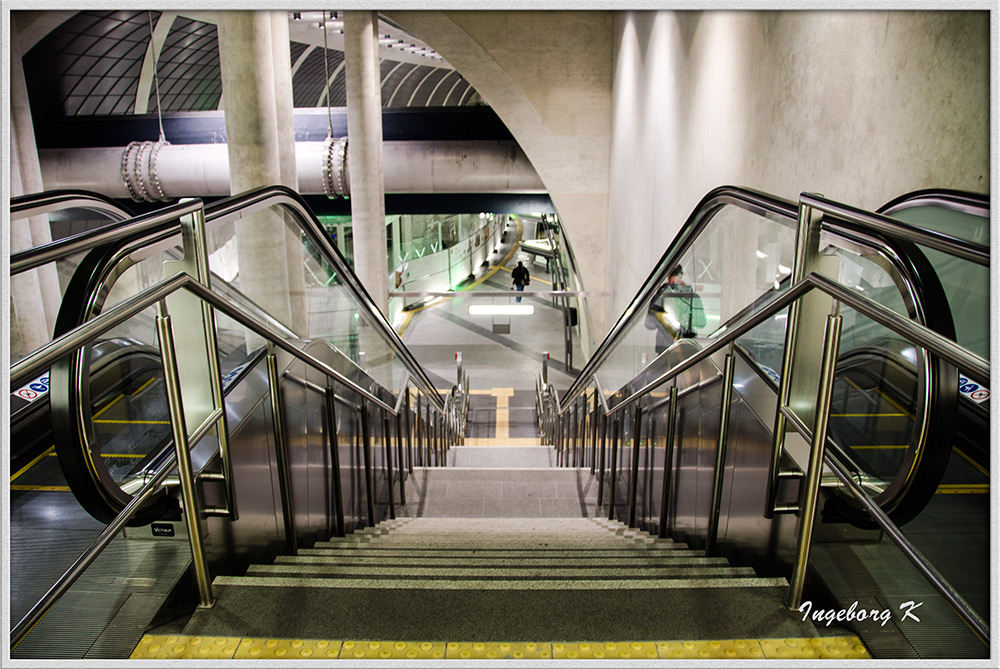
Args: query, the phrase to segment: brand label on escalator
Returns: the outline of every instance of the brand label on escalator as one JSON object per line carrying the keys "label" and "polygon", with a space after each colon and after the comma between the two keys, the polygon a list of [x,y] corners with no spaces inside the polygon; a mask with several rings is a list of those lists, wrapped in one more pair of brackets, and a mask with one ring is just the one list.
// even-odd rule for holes
{"label": "brand label on escalator", "polygon": [[990,395],[989,389],[984,387],[977,383],[961,375],[959,377],[959,389],[961,394],[977,404],[981,404],[989,399]]}
{"label": "brand label on escalator", "polygon": [[20,398],[30,403],[38,400],[46,395],[49,391],[49,373],[47,370],[43,375],[30,382],[12,393],[12,395]]}

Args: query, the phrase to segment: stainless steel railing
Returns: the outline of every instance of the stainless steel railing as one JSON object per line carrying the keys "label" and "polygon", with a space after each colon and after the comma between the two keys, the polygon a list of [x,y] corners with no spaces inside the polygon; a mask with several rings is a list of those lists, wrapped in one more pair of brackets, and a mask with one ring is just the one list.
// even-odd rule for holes
{"label": "stainless steel railing", "polygon": [[[11,386],[15,387],[47,368],[56,360],[71,353],[150,306],[158,305],[161,313],[158,322],[163,350],[164,372],[175,442],[175,453],[164,461],[152,477],[94,542],[15,626],[11,632],[11,648],[18,643],[72,585],[163,482],[173,468],[177,467],[185,506],[193,557],[202,606],[210,606],[213,600],[204,550],[201,546],[194,472],[190,469],[189,449],[206,434],[221,410],[219,408],[188,436],[173,349],[173,337],[166,302],[167,296],[184,289],[268,341],[270,346],[279,348],[360,396],[363,403],[368,402],[382,409],[385,416],[409,416],[409,389],[404,387],[406,401],[392,406],[320,360],[285,341],[282,335],[226,301],[188,274],[180,274],[156,284],[60,337],[13,365],[11,369]],[[432,420],[437,449],[443,448],[449,437],[450,417],[440,414]],[[279,473],[283,514],[287,517],[291,503],[286,467]],[[269,357],[269,376],[272,392],[272,401],[276,401],[277,376],[272,353]],[[369,488],[369,513],[374,523],[373,496]],[[338,527],[343,528],[343,507],[338,503]],[[389,476],[390,512],[393,506],[393,481]],[[333,392],[328,388],[328,405],[334,402]],[[285,448],[281,439],[276,439],[279,452]],[[294,551],[294,533],[287,538]],[[397,431],[397,445],[401,447],[401,432]],[[286,453],[279,453],[279,462],[285,461]],[[282,413],[280,405],[275,407],[277,416]],[[280,426],[276,426],[276,434],[281,434]],[[334,476],[335,487],[340,477]],[[369,430],[364,429],[366,442]],[[335,493],[339,501],[339,489]]]}

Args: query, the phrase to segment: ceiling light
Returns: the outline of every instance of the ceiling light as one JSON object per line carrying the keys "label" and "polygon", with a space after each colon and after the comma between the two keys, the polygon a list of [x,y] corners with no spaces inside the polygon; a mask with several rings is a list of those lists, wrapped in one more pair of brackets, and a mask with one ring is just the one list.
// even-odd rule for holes
{"label": "ceiling light", "polygon": [[760,259],[762,259],[767,258],[767,254],[759,250],[756,250],[756,256]]}

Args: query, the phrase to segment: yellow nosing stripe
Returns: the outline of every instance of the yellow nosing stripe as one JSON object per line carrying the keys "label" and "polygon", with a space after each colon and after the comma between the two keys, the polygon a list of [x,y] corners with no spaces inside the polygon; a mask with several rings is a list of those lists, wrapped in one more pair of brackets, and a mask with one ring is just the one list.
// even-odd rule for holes
{"label": "yellow nosing stripe", "polygon": [[953,450],[960,456],[964,459],[982,474],[988,477],[990,472],[960,449],[953,446]]}
{"label": "yellow nosing stripe", "polygon": [[131,393],[132,396],[136,396],[148,387],[152,383],[156,380],[156,377],[152,377],[136,390]]}
{"label": "yellow nosing stripe", "polygon": [[265,638],[144,635],[129,659],[370,659],[379,660],[400,659],[461,660],[484,659],[751,659],[872,659],[859,637],[712,640],[702,641],[645,641],[550,643],[544,642],[461,642],[269,639]]}
{"label": "yellow nosing stripe", "polygon": [[905,417],[909,414],[899,413],[843,413],[839,414],[830,414],[830,417]]}
{"label": "yellow nosing stripe", "polygon": [[25,485],[17,484],[19,485],[10,485],[10,490],[15,491],[48,491],[67,492],[71,490],[68,486],[47,486]]}
{"label": "yellow nosing stripe", "polygon": [[102,419],[98,420],[96,419],[92,422],[103,424],[153,424],[170,425],[169,421],[139,420],[129,420],[107,419]]}

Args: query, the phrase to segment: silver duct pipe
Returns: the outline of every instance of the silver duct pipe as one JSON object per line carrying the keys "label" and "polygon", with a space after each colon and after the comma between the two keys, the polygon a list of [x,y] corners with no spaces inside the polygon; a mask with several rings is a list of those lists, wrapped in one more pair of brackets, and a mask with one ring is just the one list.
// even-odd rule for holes
{"label": "silver duct pipe", "polygon": [[[39,152],[43,181],[46,189],[85,189],[116,198],[131,198],[137,201],[162,201],[182,197],[225,196],[230,194],[227,148],[225,144],[174,145],[156,142],[134,142],[125,148],[46,149]],[[514,141],[408,141],[382,144],[386,193],[481,192],[530,193],[545,192],[545,188],[530,162]],[[322,142],[296,142],[296,156],[299,190],[301,194],[325,194],[330,198],[350,195],[347,162],[346,137]]]}

